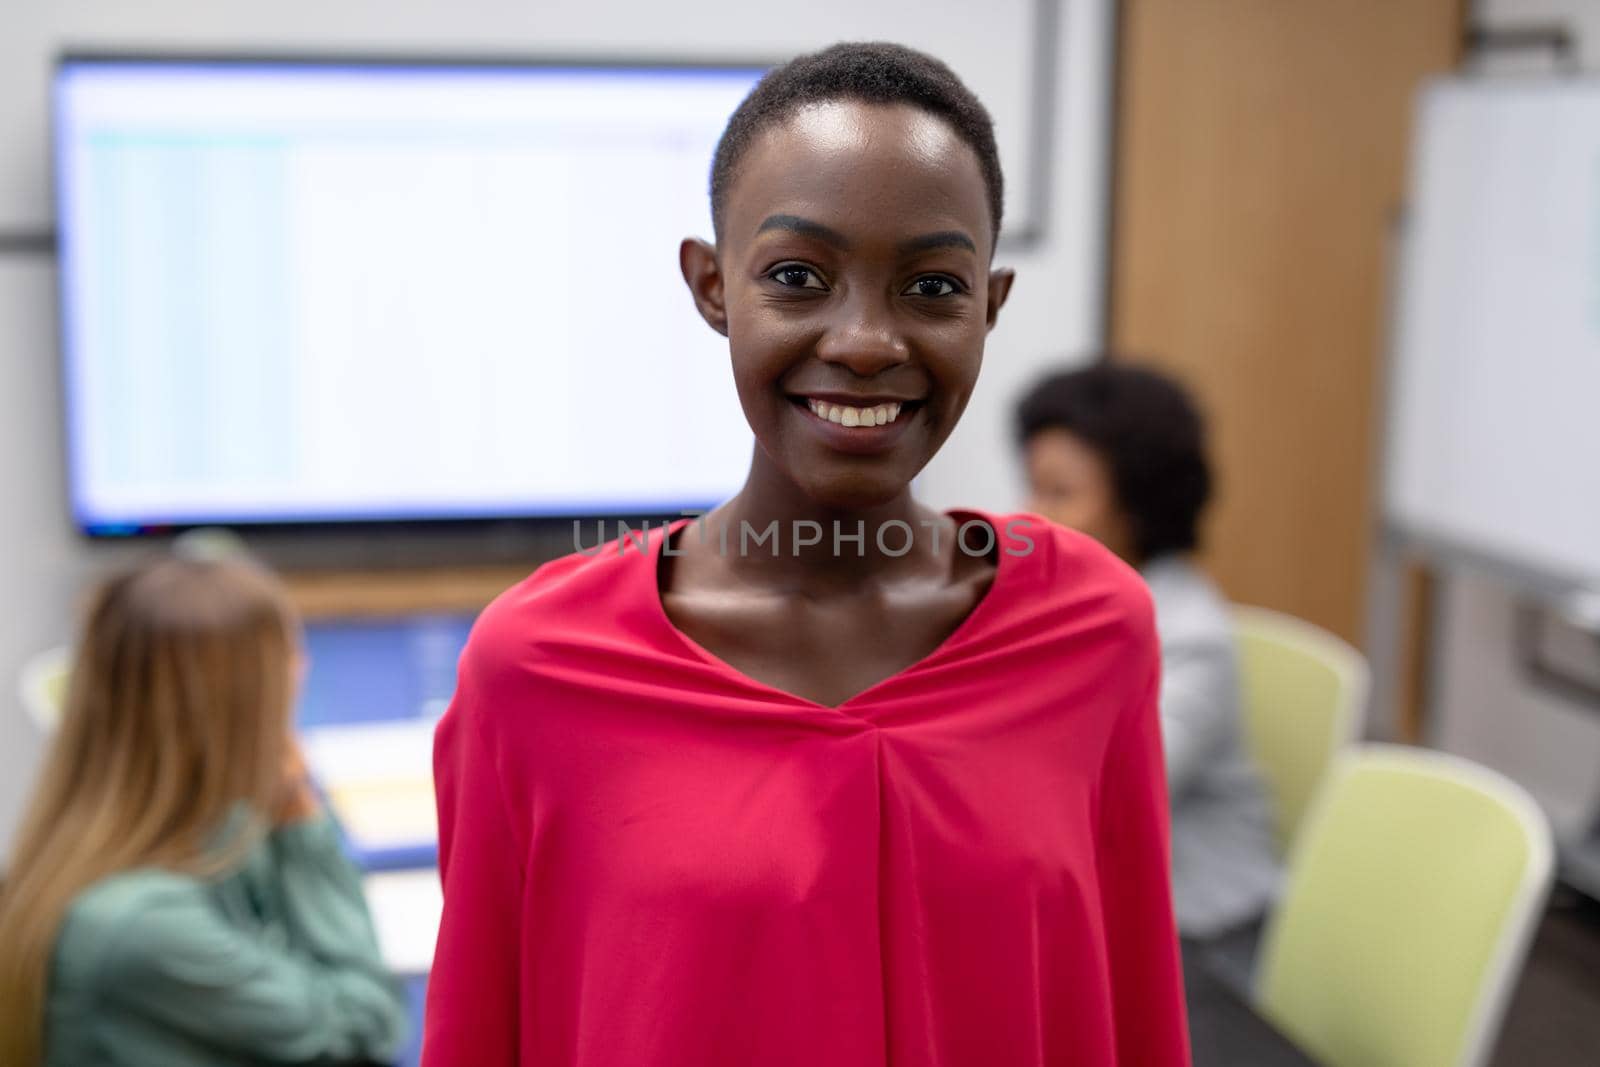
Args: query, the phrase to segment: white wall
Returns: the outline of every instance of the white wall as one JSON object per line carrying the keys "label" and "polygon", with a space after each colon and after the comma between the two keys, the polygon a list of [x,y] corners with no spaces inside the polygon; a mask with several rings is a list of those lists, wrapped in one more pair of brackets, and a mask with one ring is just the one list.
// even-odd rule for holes
{"label": "white wall", "polygon": [[[381,51],[561,55],[595,54],[742,58],[787,55],[839,39],[892,37],[945,57],[995,110],[1009,181],[1023,192],[1027,93],[1035,0],[927,0],[914,6],[821,0],[804,13],[734,0],[690,0],[665,6],[640,0],[432,0],[428,2],[287,0],[219,4],[203,0],[145,0],[135,5],[86,0],[11,0],[0,12],[0,232],[49,228],[46,91],[51,60],[63,47],[117,49]],[[1015,466],[1007,431],[1009,403],[1024,383],[1057,357],[1084,352],[1099,337],[1103,290],[1106,134],[1109,117],[1111,0],[1060,0],[1049,236],[1036,246],[1000,254],[1018,273],[1018,283],[990,345],[982,382],[960,430],[921,481],[931,503],[1004,507],[1015,502]],[[0,253],[0,591],[6,606],[0,617],[0,855],[4,855],[41,752],[41,738],[22,716],[13,681],[27,656],[68,637],[75,601],[89,580],[128,549],[86,545],[70,530],[64,496],[55,344],[53,259]]]}
{"label": "white wall", "polygon": [[[1514,653],[1515,593],[1490,576],[1463,571],[1445,574],[1437,616],[1439,621],[1433,651],[1431,713],[1434,744],[1502,770],[1535,793],[1563,837],[1581,833],[1600,806],[1600,709],[1586,707],[1528,681],[1520,670]],[[1600,70],[1600,5],[1590,0],[1480,0],[1475,9],[1476,21],[1488,27],[1554,21],[1566,24],[1578,37],[1582,66],[1591,71]],[[1539,70],[1537,56],[1486,64],[1486,69]]]}

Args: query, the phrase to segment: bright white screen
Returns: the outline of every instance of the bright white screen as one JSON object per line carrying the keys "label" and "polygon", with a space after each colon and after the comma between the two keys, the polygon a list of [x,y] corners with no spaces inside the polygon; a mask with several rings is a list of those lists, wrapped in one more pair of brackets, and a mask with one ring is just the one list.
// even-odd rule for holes
{"label": "bright white screen", "polygon": [[71,488],[77,521],[97,533],[198,522],[285,522],[650,512],[711,504],[738,488],[752,448],[728,371],[726,344],[696,316],[678,273],[677,246],[684,235],[710,236],[707,178],[712,150],[728,117],[760,70],[419,67],[66,62],[57,76],[57,145]]}
{"label": "bright white screen", "polygon": [[1600,582],[1600,83],[1444,85],[1429,90],[1420,112],[1390,423],[1388,513],[1400,526],[1536,572],[1584,583]]}

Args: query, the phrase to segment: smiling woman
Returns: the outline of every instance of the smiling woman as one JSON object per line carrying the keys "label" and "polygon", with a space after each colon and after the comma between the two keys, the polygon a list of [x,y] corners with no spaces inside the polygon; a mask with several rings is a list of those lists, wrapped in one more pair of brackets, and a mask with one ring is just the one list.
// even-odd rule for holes
{"label": "smiling woman", "polygon": [[[1189,1060],[1167,869],[1166,797],[1155,708],[1158,666],[1149,598],[1136,574],[1095,543],[1036,517],[934,512],[913,500],[909,485],[954,430],[977,381],[985,343],[1014,279],[992,263],[1003,201],[989,115],[942,63],[897,45],[839,45],[772,71],[732,117],[712,167],[716,244],[686,239],[679,260],[696,308],[727,341],[739,399],[756,441],[745,487],[709,515],[650,534],[641,551],[577,554],[549,564],[494,602],[475,627],[435,749],[446,908],[429,993],[426,1064],[881,1065],[1183,1064]],[[816,534],[756,545],[744,533],[778,527]]]}

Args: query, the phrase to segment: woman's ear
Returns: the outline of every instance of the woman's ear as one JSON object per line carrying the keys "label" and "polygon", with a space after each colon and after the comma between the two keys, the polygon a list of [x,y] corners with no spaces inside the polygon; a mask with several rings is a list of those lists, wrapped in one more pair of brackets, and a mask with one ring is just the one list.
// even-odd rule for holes
{"label": "woman's ear", "polygon": [[718,262],[715,248],[703,240],[686,237],[680,245],[680,269],[698,310],[704,320],[721,335],[728,336],[728,326],[723,279]]}
{"label": "woman's ear", "polygon": [[996,323],[999,312],[1007,299],[1015,277],[1015,271],[1009,267],[990,271],[988,283],[987,326],[991,330]]}

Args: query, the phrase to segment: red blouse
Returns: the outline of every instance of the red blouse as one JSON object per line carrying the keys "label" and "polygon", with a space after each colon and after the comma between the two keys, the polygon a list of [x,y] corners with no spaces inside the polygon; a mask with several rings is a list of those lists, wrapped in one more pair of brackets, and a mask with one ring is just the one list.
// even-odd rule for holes
{"label": "red blouse", "polygon": [[445,908],[427,999],[426,1067],[880,1067],[1013,1067],[1188,1064],[1189,1053],[1168,869],[1168,816],[1157,713],[1158,652],[1149,597],[1138,575],[1093,542],[1032,516],[982,516],[1001,534],[999,568],[989,591],[955,632],[923,660],[832,708],[760,684],[701,649],[667,619],[656,586],[661,533],[545,565],[485,610],[461,660],[457,694],[435,737]]}

